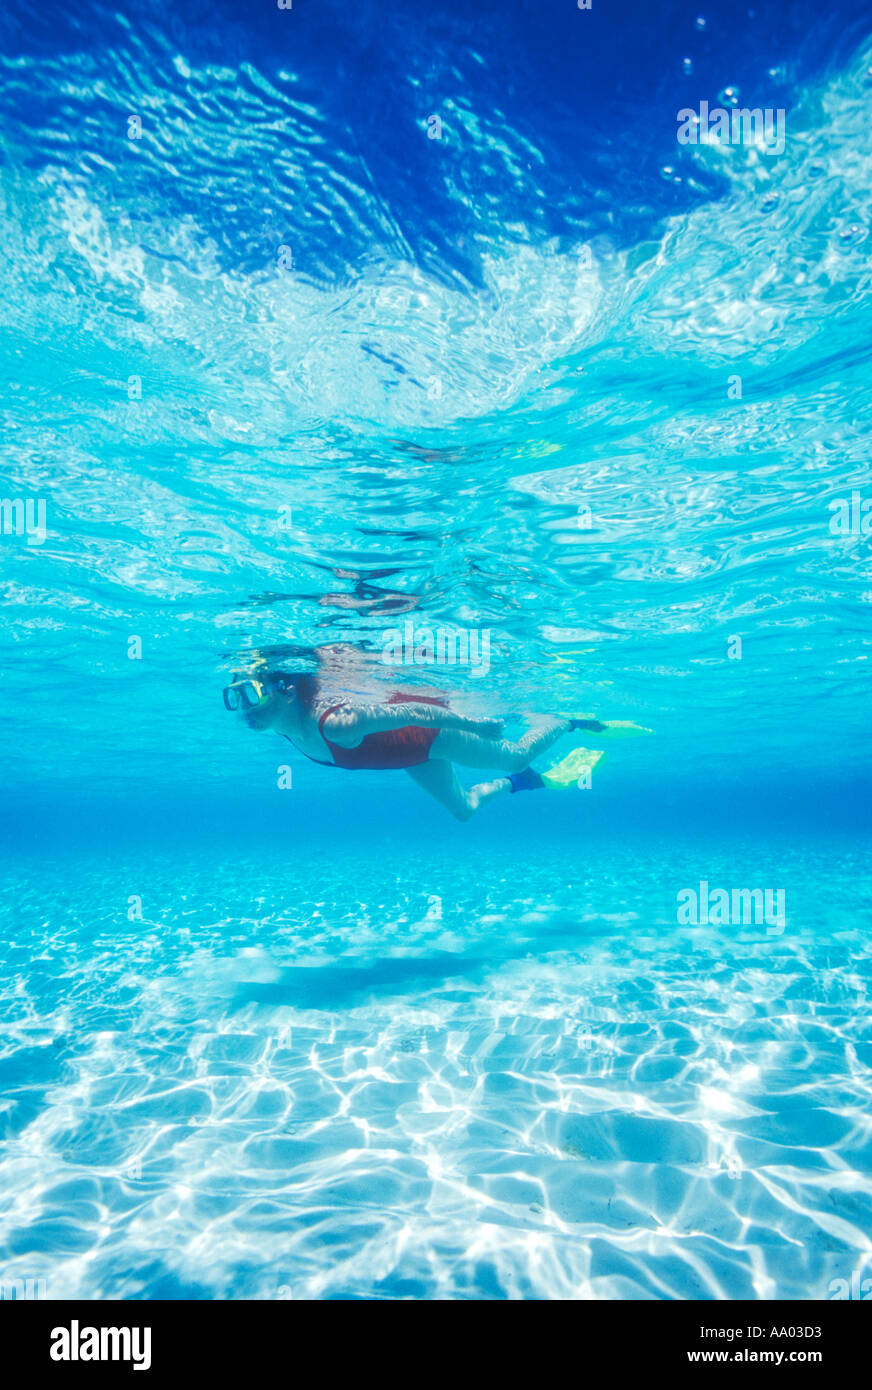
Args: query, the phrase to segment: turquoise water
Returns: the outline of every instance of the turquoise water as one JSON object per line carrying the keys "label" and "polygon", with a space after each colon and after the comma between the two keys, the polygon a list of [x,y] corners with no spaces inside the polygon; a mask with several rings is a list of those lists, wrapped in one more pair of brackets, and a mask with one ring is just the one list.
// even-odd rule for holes
{"label": "turquoise water", "polygon": [[[44,1279],[48,1298],[830,1298],[834,1280],[872,1276],[869,791],[870,270],[872,46],[860,7],[773,7],[761,17],[680,5],[618,15],[484,6],[409,19],[402,4],[249,15],[191,4],[142,16],[88,7],[73,17],[15,5],[0,25],[2,497],[45,504],[45,534],[0,534],[4,882],[0,928],[0,1282]],[[590,789],[505,798],[458,825],[403,774],[324,769],[224,712],[220,689],[253,652],[307,670],[330,649],[335,689],[439,687],[467,714],[588,714],[639,721],[654,734],[611,744]],[[728,90],[787,111],[786,151],[675,144],[675,111]],[[489,667],[387,666],[379,657],[393,627],[488,636]],[[733,893],[783,894],[778,915],[742,918]],[[721,890],[731,910],[682,918],[681,902]]]}

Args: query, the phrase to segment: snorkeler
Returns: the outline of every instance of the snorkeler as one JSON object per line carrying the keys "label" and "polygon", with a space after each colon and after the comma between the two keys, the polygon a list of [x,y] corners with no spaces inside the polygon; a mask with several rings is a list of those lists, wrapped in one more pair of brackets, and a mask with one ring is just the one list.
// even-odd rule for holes
{"label": "snorkeler", "polygon": [[[537,789],[560,789],[582,784],[603,753],[577,747],[555,766],[541,773],[529,766],[532,760],[545,753],[562,735],[582,730],[597,734],[643,731],[627,721],[545,718],[516,740],[504,739],[502,720],[465,717],[451,710],[444,697],[399,690],[378,701],[327,695],[317,677],[276,670],[257,671],[254,675],[237,675],[223,693],[225,708],[240,712],[250,728],[273,731],[286,738],[311,761],[348,770],[402,770],[460,821],[467,821],[480,807],[501,796]],[[456,775],[454,765],[491,769],[503,775],[465,789]]]}

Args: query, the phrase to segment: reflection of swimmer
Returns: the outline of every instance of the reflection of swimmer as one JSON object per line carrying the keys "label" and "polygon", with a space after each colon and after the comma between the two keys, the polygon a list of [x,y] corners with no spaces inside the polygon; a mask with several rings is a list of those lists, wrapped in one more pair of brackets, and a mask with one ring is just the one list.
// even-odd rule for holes
{"label": "reflection of swimmer", "polygon": [[[516,740],[504,739],[502,720],[467,718],[451,710],[445,696],[397,690],[381,698],[330,694],[318,677],[271,669],[236,676],[223,693],[226,709],[240,711],[250,728],[273,731],[285,737],[310,760],[348,770],[406,770],[413,780],[460,820],[468,820],[481,806],[500,796],[526,790],[563,788],[581,783],[603,753],[576,748],[556,766],[540,774],[529,765],[565,734],[583,729],[598,734],[635,730],[636,726],[585,719],[551,718],[540,722]],[[453,765],[491,769],[504,775],[466,789],[460,784]]]}
{"label": "reflection of swimmer", "polygon": [[[370,571],[366,576],[350,570],[335,569],[331,572],[338,579],[354,581],[353,592],[329,592],[318,597],[319,606],[355,611],[364,611],[376,614],[395,614],[411,611],[418,607],[418,600],[415,596],[382,588],[371,581],[391,576],[396,573],[396,568]],[[390,534],[376,530],[367,534]]]}

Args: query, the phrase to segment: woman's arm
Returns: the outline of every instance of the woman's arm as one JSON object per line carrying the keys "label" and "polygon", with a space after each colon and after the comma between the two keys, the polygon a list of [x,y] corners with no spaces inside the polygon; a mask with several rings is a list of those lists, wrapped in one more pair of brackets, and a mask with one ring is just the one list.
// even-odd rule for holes
{"label": "woman's arm", "polygon": [[356,747],[367,735],[412,725],[450,729],[473,733],[485,738],[499,738],[502,732],[502,721],[493,719],[472,719],[464,717],[440,705],[411,702],[388,704],[344,706],[328,714],[323,725],[323,733],[340,747]]}

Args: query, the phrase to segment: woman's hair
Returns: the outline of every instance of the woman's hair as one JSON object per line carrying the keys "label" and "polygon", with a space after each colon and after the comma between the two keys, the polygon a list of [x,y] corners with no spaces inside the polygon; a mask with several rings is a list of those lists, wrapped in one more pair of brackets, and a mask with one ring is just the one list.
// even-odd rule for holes
{"label": "woman's hair", "polygon": [[315,672],[318,664],[314,649],[307,647],[287,645],[257,648],[225,654],[232,660],[232,680],[252,679],[277,684],[284,684],[285,688],[293,687],[308,671]]}
{"label": "woman's hair", "polygon": [[266,671],[258,673],[255,678],[277,686],[283,691],[293,687],[303,678],[301,673],[289,671],[277,668],[271,668]]}

